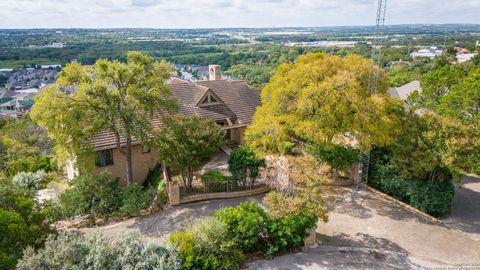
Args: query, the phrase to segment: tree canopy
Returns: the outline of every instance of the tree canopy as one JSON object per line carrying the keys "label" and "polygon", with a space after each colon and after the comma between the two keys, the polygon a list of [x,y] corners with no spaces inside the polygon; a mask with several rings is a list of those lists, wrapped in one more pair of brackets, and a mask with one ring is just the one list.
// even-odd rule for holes
{"label": "tree canopy", "polygon": [[352,55],[342,58],[319,53],[313,53],[298,57],[296,64],[284,64],[280,66],[274,76],[262,91],[262,106],[258,108],[254,116],[252,125],[246,130],[246,140],[249,146],[261,152],[280,152],[284,144],[293,138],[316,144],[332,144],[346,145],[353,142],[363,151],[368,151],[373,144],[382,145],[392,142],[399,126],[398,111],[404,109],[399,102],[390,98],[387,93],[387,80],[383,70],[379,71],[379,85],[377,93],[369,93],[368,88],[369,74],[371,62],[363,57]]}
{"label": "tree canopy", "polygon": [[207,163],[225,142],[225,134],[221,127],[211,120],[206,118],[201,118],[193,116],[186,116],[176,115],[164,119],[163,127],[156,137],[155,141],[159,154],[159,160],[165,162],[165,165],[177,171],[179,171],[185,184],[191,185],[193,178],[193,172]]}
{"label": "tree canopy", "polygon": [[[131,144],[134,137],[140,140],[145,144],[149,143],[152,130],[150,119],[154,112],[160,114],[175,112],[178,106],[175,98],[164,82],[169,78],[172,67],[165,62],[156,62],[150,57],[138,52],[128,52],[126,64],[119,61],[98,60],[93,66],[83,66],[77,63],[68,64],[60,74],[56,85],[41,91],[37,96],[31,113],[34,120],[47,129],[50,137],[55,141],[57,149],[62,159],[66,159],[91,153],[88,143],[91,136],[103,128],[115,134],[117,148],[125,157],[127,161],[127,182],[131,181],[132,177],[131,154]],[[122,149],[123,140],[125,140],[126,147]]]}

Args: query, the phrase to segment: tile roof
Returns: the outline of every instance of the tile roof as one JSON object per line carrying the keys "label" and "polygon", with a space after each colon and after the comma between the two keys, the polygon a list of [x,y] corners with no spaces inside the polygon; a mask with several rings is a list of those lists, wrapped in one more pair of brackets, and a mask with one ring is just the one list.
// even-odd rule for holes
{"label": "tile roof", "polygon": [[395,98],[399,98],[405,101],[411,93],[415,91],[416,90],[420,92],[421,92],[421,90],[420,81],[416,80],[401,86],[400,87],[390,88],[389,91],[390,96]]}
{"label": "tile roof", "polygon": [[[207,117],[215,121],[225,120],[228,119],[236,126],[242,126],[250,124],[254,113],[257,107],[261,105],[260,96],[260,90],[250,88],[246,82],[242,81],[219,80],[213,81],[203,81],[189,82],[174,78],[167,81],[173,93],[177,97],[180,108],[180,113],[184,115],[195,115],[201,117]],[[111,131],[103,130],[93,136],[91,140],[95,149],[100,150],[115,148],[116,144],[115,136]],[[199,101],[208,91],[212,92],[223,101],[210,105],[195,106]],[[162,124],[160,114],[156,113],[151,119],[153,128],[160,129]],[[133,139],[133,144],[141,144],[137,139]],[[125,139],[121,138],[121,144],[125,145]]]}

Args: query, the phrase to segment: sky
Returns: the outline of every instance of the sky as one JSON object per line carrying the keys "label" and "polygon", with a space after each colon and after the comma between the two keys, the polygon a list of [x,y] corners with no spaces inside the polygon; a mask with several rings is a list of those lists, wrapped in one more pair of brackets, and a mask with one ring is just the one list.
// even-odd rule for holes
{"label": "sky", "polygon": [[[304,27],[327,26],[370,25],[374,23],[377,0],[0,0],[0,28],[119,28],[124,27],[147,28],[212,28],[235,27]],[[446,23],[467,23],[480,24],[480,0],[449,1],[445,0],[389,0],[387,6],[386,24],[406,24],[423,23],[427,24]]]}

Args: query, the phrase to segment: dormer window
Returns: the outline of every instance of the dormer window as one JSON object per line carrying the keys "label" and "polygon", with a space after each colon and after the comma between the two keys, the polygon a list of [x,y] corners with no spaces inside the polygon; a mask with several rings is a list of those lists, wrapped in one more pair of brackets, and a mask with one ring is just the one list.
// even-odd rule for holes
{"label": "dormer window", "polygon": [[201,100],[202,101],[198,104],[201,106],[212,105],[216,104],[221,103],[220,99],[217,96],[211,92],[207,92]]}

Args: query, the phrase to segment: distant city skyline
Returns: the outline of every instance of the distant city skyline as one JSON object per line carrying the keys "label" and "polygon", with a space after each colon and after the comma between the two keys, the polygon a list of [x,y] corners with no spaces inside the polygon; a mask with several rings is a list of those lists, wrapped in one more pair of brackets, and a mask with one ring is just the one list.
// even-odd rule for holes
{"label": "distant city skyline", "polygon": [[[0,28],[120,28],[124,27],[141,28],[213,28],[236,27],[309,27],[372,25],[374,22],[377,0],[230,0],[187,0],[183,1],[169,0],[0,0]],[[387,17],[386,24],[434,24],[459,23],[480,24],[480,0],[451,1],[425,0],[390,0],[387,5]]]}

